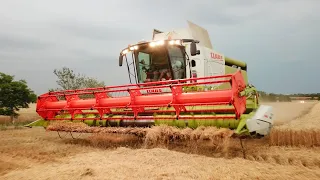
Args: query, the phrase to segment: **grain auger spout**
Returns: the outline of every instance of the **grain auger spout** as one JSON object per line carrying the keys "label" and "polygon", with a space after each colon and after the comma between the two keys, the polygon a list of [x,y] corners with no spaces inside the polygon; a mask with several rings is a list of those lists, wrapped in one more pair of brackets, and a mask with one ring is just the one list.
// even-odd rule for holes
{"label": "grain auger spout", "polygon": [[[199,27],[189,22],[189,29],[164,33],[155,29],[152,41],[145,41],[130,45],[121,52],[119,58],[119,67],[125,60],[131,84],[118,86],[112,86],[74,90],[66,90],[46,93],[38,97],[37,106],[37,113],[43,118],[28,125],[29,126],[42,126],[47,127],[54,122],[84,123],[89,127],[145,127],[156,126],[164,124],[181,128],[196,128],[202,126],[212,126],[232,129],[237,135],[263,136],[269,133],[273,123],[272,118],[272,106],[259,105],[257,89],[248,83],[247,76],[247,64],[243,62],[226,57],[212,49],[208,36],[206,40],[206,31],[199,31]],[[202,39],[197,39],[193,36],[197,33],[202,33]],[[78,131],[81,131],[81,127],[77,127]]]}

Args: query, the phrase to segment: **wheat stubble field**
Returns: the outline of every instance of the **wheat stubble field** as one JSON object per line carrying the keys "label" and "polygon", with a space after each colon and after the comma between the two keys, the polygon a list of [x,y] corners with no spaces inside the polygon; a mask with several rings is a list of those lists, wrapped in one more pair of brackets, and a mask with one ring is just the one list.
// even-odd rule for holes
{"label": "wheat stubble field", "polygon": [[[276,125],[270,137],[255,140],[249,139],[243,141],[244,151],[238,139],[217,139],[196,143],[160,143],[155,141],[159,136],[156,129],[148,134],[148,142],[153,145],[148,146],[140,139],[130,135],[109,136],[84,134],[75,140],[67,136],[63,140],[59,138],[56,132],[46,132],[43,128],[21,129],[10,128],[0,131],[0,179],[135,179],[320,179],[320,116],[320,102],[308,102],[304,103],[292,102],[290,103],[268,103],[274,106]],[[26,116],[31,117],[35,109],[25,110]],[[164,129],[165,133],[171,133],[172,129]],[[211,133],[204,130],[199,134]]]}

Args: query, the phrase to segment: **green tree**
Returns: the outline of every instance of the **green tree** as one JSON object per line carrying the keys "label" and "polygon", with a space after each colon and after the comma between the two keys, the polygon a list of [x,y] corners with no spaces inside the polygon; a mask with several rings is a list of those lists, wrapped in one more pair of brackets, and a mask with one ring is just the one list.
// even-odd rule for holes
{"label": "green tree", "polygon": [[65,67],[61,68],[63,69],[56,69],[55,68],[54,73],[57,77],[59,79],[55,82],[61,87],[57,89],[51,89],[48,91],[61,90],[71,90],[75,89],[88,88],[101,87],[105,86],[105,83],[102,81],[98,81],[98,80],[94,78],[88,77],[79,73],[78,74],[74,73],[74,71],[69,68]]}
{"label": "green tree", "polygon": [[25,80],[21,80],[15,81],[13,76],[0,72],[0,115],[10,116],[11,118],[11,122],[14,123],[14,118],[18,116],[18,111],[22,108],[29,108],[29,103],[35,103],[37,98],[37,97],[34,93],[28,86],[26,81]]}

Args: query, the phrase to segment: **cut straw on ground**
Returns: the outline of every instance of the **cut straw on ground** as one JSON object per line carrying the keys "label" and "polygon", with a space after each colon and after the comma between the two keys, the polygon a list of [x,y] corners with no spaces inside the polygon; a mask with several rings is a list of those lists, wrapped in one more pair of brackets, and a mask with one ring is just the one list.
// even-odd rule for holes
{"label": "cut straw on ground", "polygon": [[233,131],[229,129],[224,128],[208,127],[199,127],[193,130],[189,128],[180,129],[175,127],[164,125],[158,126],[154,126],[150,128],[128,127],[91,127],[86,125],[82,123],[60,122],[56,122],[48,126],[46,130],[53,131],[61,131],[83,133],[92,133],[97,134],[95,138],[104,138],[109,139],[103,143],[108,143],[110,139],[114,138],[111,134],[126,135],[133,135],[137,137],[143,141],[143,148],[163,147],[167,147],[171,144],[185,143],[183,145],[196,148],[198,142],[200,144],[204,142],[209,143],[211,147],[214,147],[219,150],[227,154],[229,145],[229,138],[233,135]]}

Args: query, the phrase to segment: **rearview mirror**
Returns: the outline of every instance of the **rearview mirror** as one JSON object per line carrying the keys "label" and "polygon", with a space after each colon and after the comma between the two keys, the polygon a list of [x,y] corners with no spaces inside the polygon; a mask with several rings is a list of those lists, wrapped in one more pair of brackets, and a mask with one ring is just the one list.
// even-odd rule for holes
{"label": "rearview mirror", "polygon": [[191,56],[194,56],[200,54],[200,50],[197,50],[196,44],[197,43],[193,41],[192,43],[191,41],[190,50]]}
{"label": "rearview mirror", "polygon": [[120,53],[119,60],[119,66],[122,66],[123,62],[123,57]]}

